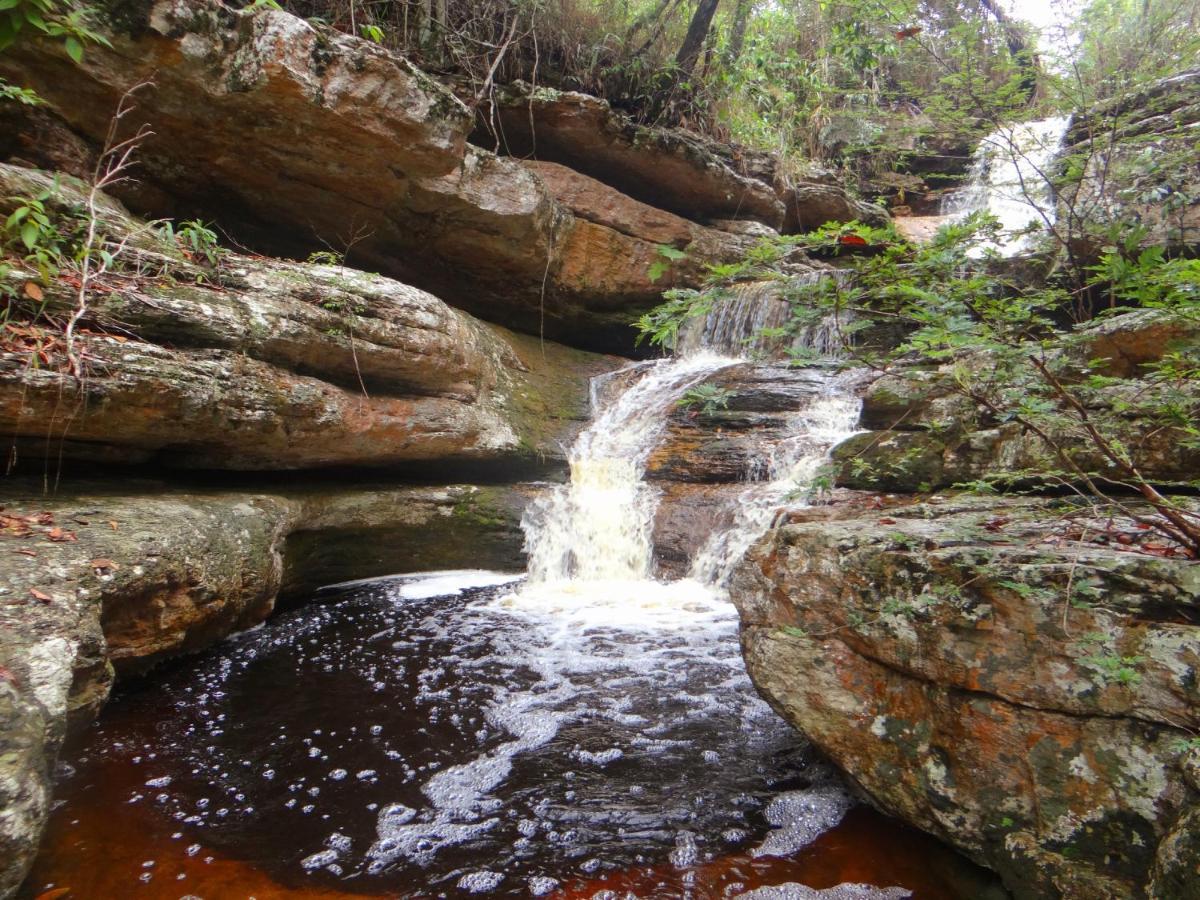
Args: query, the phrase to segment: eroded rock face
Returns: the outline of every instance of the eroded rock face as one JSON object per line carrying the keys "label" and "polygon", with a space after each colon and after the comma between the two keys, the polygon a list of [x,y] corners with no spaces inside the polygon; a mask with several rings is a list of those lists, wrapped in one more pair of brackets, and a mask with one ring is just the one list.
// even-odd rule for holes
{"label": "eroded rock face", "polygon": [[796,435],[796,413],[810,405],[827,387],[820,373],[781,364],[744,364],[722,369],[703,382],[725,392],[722,406],[706,412],[700,405],[676,408],[669,416],[667,429],[648,461],[645,475],[649,480],[694,483],[740,483],[765,477],[765,465],[780,444]]}
{"label": "eroded rock face", "polygon": [[[655,304],[665,286],[698,284],[705,263],[728,259],[742,245],[738,238],[715,230],[694,229],[687,244],[691,267],[677,267],[670,280],[656,284],[647,273],[657,260],[658,234],[575,216],[527,166],[465,143],[474,117],[452,93],[403,59],[375,45],[274,9],[240,13],[214,0],[163,0],[149,5],[115,4],[107,12],[110,48],[93,44],[79,67],[69,60],[59,42],[24,41],[0,60],[0,72],[9,79],[33,87],[53,104],[72,140],[102,141],[122,93],[143,82],[127,122],[146,122],[153,134],[137,148],[137,182],[122,187],[121,198],[142,215],[214,219],[248,245],[275,255],[307,256],[313,250],[347,249],[352,264],[399,277],[489,321],[592,348],[632,349],[631,318]],[[768,186],[713,162],[722,192],[754,190],[782,220],[782,208]],[[664,151],[635,147],[655,173],[691,145],[681,138]],[[24,160],[44,125],[29,120],[8,151]],[[740,194],[715,210],[714,216],[738,216]],[[696,178],[687,161],[688,185]]]}
{"label": "eroded rock face", "polygon": [[[95,486],[48,498],[35,488],[6,481],[0,507],[0,655],[0,810],[0,897],[14,893],[34,855],[47,812],[54,759],[67,730],[88,724],[107,700],[115,675],[142,672],[161,660],[195,650],[267,618],[282,584],[294,594],[330,580],[415,570],[439,564],[453,569],[479,565],[479,547],[492,547],[494,562],[507,550],[506,568],[522,565],[517,521],[535,486],[404,488],[383,485],[338,491],[318,486],[263,493],[221,491],[183,492],[155,483],[126,482],[121,491]],[[335,542],[348,534],[357,544],[353,569],[342,559],[332,566],[310,549],[327,535]],[[439,556],[412,557],[405,548],[435,548]]]}
{"label": "eroded rock face", "polygon": [[1188,562],[1114,551],[1080,536],[1081,522],[1064,529],[1058,516],[1074,512],[1043,502],[950,499],[944,503],[864,512],[853,507],[796,511],[791,523],[764,536],[735,573],[732,590],[743,620],[743,646],[750,673],[768,701],[865,788],[881,807],[931,832],[1000,872],[1017,897],[1142,897],[1154,871],[1162,885],[1175,884],[1192,863],[1181,863],[1195,837],[1196,788],[1184,774],[1182,748],[1200,716],[1195,673],[1200,662],[1200,570]]}
{"label": "eroded rock face", "polygon": [[785,208],[773,189],[773,174],[764,180],[752,165],[728,157],[728,149],[682,130],[639,127],[612,109],[605,100],[580,93],[537,88],[517,82],[498,93],[494,113],[499,138],[479,131],[474,138],[486,147],[498,144],[499,152],[563,164],[599,180],[643,202],[701,223],[716,219],[750,219],[777,229],[783,224]]}
{"label": "eroded rock face", "polygon": [[[520,465],[522,460],[555,459],[588,414],[588,378],[619,362],[517,336],[451,309],[434,296],[398,282],[343,267],[278,262],[229,254],[215,271],[199,267],[108,200],[102,212],[110,236],[134,236],[125,262],[141,266],[143,275],[122,274],[102,283],[91,299],[77,348],[84,365],[82,379],[70,372],[62,341],[47,336],[48,356],[35,367],[28,353],[12,349],[0,354],[0,432],[14,439],[18,452],[40,461],[48,438],[64,458],[212,469],[274,470],[334,466],[401,467],[417,463]],[[0,182],[12,196],[38,191],[52,182],[46,174],[0,165]],[[66,313],[76,301],[67,282],[58,282],[48,291],[48,311]],[[58,203],[79,202],[79,184],[60,176]]]}
{"label": "eroded rock face", "polygon": [[885,224],[891,218],[884,208],[853,197],[841,185],[812,181],[802,181],[789,187],[781,193],[787,210],[783,228],[785,233],[801,233],[813,230],[829,222],[848,222],[854,220],[877,226]]}

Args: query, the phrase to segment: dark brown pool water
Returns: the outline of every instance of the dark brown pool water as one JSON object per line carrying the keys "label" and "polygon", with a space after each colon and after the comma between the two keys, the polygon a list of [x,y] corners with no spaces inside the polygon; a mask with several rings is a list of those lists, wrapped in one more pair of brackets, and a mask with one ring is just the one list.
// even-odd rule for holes
{"label": "dark brown pool water", "polygon": [[717,602],[616,597],[602,609],[506,600],[510,586],[463,588],[472,579],[409,579],[370,582],[272,621],[123,691],[77,748],[65,755],[48,839],[22,894],[28,898],[302,898],[499,896],[721,898],[762,886],[795,883],[821,889],[845,883],[902,888],[921,900],[965,900],[994,895],[991,878],[939,843],[857,804],[827,765],[758,698],[741,668],[733,611]]}

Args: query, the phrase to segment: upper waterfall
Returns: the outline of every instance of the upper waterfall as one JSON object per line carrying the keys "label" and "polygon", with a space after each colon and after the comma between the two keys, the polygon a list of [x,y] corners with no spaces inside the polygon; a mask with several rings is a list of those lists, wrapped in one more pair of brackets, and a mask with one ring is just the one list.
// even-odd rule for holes
{"label": "upper waterfall", "polygon": [[945,214],[959,217],[985,210],[998,219],[1005,235],[991,247],[1007,257],[1031,248],[1037,234],[1053,227],[1056,217],[1055,196],[1051,179],[1051,169],[1070,123],[1070,116],[1060,116],[1000,127],[985,137],[976,149],[967,185],[947,198],[943,210]]}
{"label": "upper waterfall", "polygon": [[[790,349],[807,348],[823,356],[837,355],[839,336],[833,322],[824,322],[796,329],[791,323],[793,310],[780,281],[757,281],[737,284],[725,289],[725,296],[716,301],[708,313],[690,320],[680,330],[676,344],[676,353],[686,356],[705,351],[750,358],[785,356]],[[799,277],[809,280],[837,276],[819,272]]]}

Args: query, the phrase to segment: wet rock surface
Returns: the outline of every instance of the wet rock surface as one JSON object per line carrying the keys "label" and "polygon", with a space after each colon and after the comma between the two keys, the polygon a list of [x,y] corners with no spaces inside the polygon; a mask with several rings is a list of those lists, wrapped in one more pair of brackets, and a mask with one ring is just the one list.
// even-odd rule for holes
{"label": "wet rock surface", "polygon": [[807,407],[826,389],[826,382],[816,370],[791,367],[785,364],[744,364],[727,367],[703,382],[722,392],[712,409],[706,409],[703,399],[677,406],[669,415],[667,430],[647,462],[646,477],[653,481],[676,481],[688,483],[738,483],[763,478],[773,453],[781,443],[795,436],[795,414]]}
{"label": "wet rock surface", "polygon": [[1001,873],[1017,897],[1143,896],[1154,874],[1165,898],[1185,870],[1198,796],[1183,769],[1188,735],[1197,723],[1196,667],[1200,662],[1200,585],[1194,564],[1136,552],[1119,552],[1089,539],[1081,510],[1051,501],[951,498],[939,503],[865,510],[850,503],[791,513],[792,519],[763,538],[735,573],[731,594],[741,613],[743,649],[753,678],[768,700],[862,786],[881,807],[939,836]]}
{"label": "wet rock surface", "polygon": [[[182,491],[157,484],[126,483],[122,490],[100,485],[51,497],[9,482],[0,503],[0,701],[0,800],[7,813],[0,821],[0,844],[5,850],[0,893],[14,891],[34,853],[47,812],[54,759],[67,731],[90,723],[106,701],[116,674],[139,673],[167,658],[199,649],[267,618],[282,587],[295,594],[329,580],[440,566],[476,566],[476,547],[491,547],[495,559],[508,549],[510,567],[521,564],[517,522],[533,487],[497,487],[296,489],[280,492]],[[322,558],[310,555],[308,542],[327,534],[335,541],[349,533],[357,544],[358,558],[322,572]],[[388,550],[391,540],[439,550],[440,556]]]}

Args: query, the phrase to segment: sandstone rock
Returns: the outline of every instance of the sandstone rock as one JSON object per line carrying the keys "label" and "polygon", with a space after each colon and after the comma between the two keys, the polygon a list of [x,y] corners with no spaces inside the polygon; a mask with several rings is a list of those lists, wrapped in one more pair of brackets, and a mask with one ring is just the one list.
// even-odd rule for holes
{"label": "sandstone rock", "polygon": [[[499,152],[563,164],[599,180],[639,200],[701,223],[714,219],[751,219],[778,230],[784,219],[784,209],[770,182],[749,175],[750,168],[721,154],[729,150],[683,130],[640,127],[612,109],[606,101],[585,94],[537,88],[518,82],[499,92],[492,115],[483,117],[498,124]],[[478,130],[474,139],[486,146],[492,146],[485,131]]]}
{"label": "sandstone rock", "polygon": [[678,248],[686,247],[693,239],[698,229],[695,223],[674,214],[638,201],[597,180],[558,163],[524,159],[522,164],[538,175],[554,197],[570,209],[579,218],[646,241]]}
{"label": "sandstone rock", "polygon": [[[931,490],[995,475],[1037,481],[1037,472],[1064,468],[1043,441],[1017,423],[998,422],[986,408],[978,407],[954,387],[957,369],[987,371],[986,355],[966,356],[943,368],[900,367],[874,381],[864,392],[860,426],[872,430],[852,437],[834,450],[839,484],[851,488],[911,491]],[[1200,337],[1200,328],[1194,321],[1166,310],[1139,310],[1104,319],[1076,333],[1062,352],[1072,366],[1122,380],[1099,388],[1077,388],[1076,393],[1087,410],[1117,415],[1123,443],[1146,480],[1167,484],[1191,485],[1200,469],[1200,453],[1185,440],[1183,432],[1160,414],[1158,404],[1200,407],[1200,399],[1188,385],[1153,388],[1143,377],[1147,366],[1175,350],[1190,348]],[[1079,428],[1047,426],[1051,434],[1084,470],[1124,478]]]}
{"label": "sandstone rock", "polygon": [[739,483],[693,483],[677,481],[663,481],[658,484],[660,495],[652,530],[655,576],[666,579],[676,579],[686,577],[697,552],[715,531],[732,526],[737,508],[737,500],[747,486]]}
{"label": "sandstone rock", "polygon": [[[509,465],[557,455],[588,414],[588,378],[618,362],[533,341],[478,322],[427,293],[397,282],[338,266],[296,264],[228,255],[215,273],[200,268],[109,201],[102,212],[110,236],[134,236],[128,258],[154,274],[117,274],[94,293],[78,347],[88,371],[82,380],[71,375],[59,340],[36,367],[25,352],[10,349],[0,356],[0,429],[39,466],[47,439],[68,459],[135,462],[208,469],[280,469],[331,466],[399,466],[415,463],[488,463]],[[0,165],[0,182],[14,195],[51,183],[47,175]],[[65,313],[76,301],[64,281],[48,290],[48,311]],[[79,185],[62,176],[58,203],[78,200]]]}
{"label": "sandstone rock", "polygon": [[822,376],[814,371],[780,364],[747,364],[725,368],[703,382],[727,393],[724,405],[710,412],[698,408],[678,407],[669,416],[667,429],[647,462],[646,477],[651,480],[697,483],[738,483],[766,478],[765,463],[783,442],[796,437],[797,414],[810,405],[825,387]]}
{"label": "sandstone rock", "polygon": [[[115,673],[139,673],[163,659],[195,650],[267,618],[284,583],[295,595],[326,581],[422,569],[434,563],[457,569],[479,565],[479,550],[491,548],[492,559],[514,568],[522,564],[517,522],[533,487],[399,488],[385,485],[339,490],[319,486],[256,494],[222,491],[180,492],[155,483],[125,482],[122,492],[94,485],[49,498],[27,485],[8,482],[0,506],[0,684],[0,850],[0,896],[14,892],[35,852],[47,811],[54,758],[67,731],[88,724],[106,701]],[[353,538],[358,556],[325,568],[330,559],[310,552],[326,538],[344,549]],[[441,556],[413,557],[412,550],[435,545]]]}
{"label": "sandstone rock", "polygon": [[[68,130],[93,142],[102,141],[121,93],[142,81],[154,82],[137,93],[138,105],[130,120],[146,121],[153,133],[138,149],[138,181],[120,194],[141,215],[210,218],[251,247],[278,255],[305,255],[321,248],[347,249],[352,263],[401,278],[489,320],[541,335],[568,337],[590,347],[632,348],[631,317],[657,302],[664,285],[647,281],[649,248],[606,226],[576,219],[525,166],[464,143],[473,117],[454,95],[403,59],[366,40],[348,36],[277,10],[235,11],[215,0],[161,0],[148,6],[114,6],[106,34],[113,48],[94,45],[77,68],[57,41],[25,41],[0,60],[2,76],[35,88],[53,103]],[[702,264],[733,253],[722,239],[694,245],[691,284],[697,283]],[[743,182],[776,203],[770,188],[713,163],[724,191]],[[658,167],[676,150],[637,150]],[[608,277],[582,281],[598,270]]]}
{"label": "sandstone rock", "polygon": [[1017,897],[1132,897],[1144,894],[1158,853],[1166,879],[1179,877],[1173,847],[1186,845],[1197,798],[1179,770],[1180,742],[1200,720],[1194,673],[1200,661],[1200,588],[1194,565],[1065,539],[1056,517],[1073,512],[1050,502],[957,499],[941,504],[867,512],[795,511],[791,522],[762,538],[733,576],[732,595],[743,617],[743,645],[750,673],[767,699],[848,773],[886,810],[939,836],[1000,872]]}
{"label": "sandstone rock", "polygon": [[890,218],[886,210],[879,206],[851,197],[844,187],[818,182],[800,182],[787,189],[783,194],[787,212],[783,225],[784,233],[800,233],[813,230],[828,222],[848,222],[854,220],[877,226],[885,224]]}

